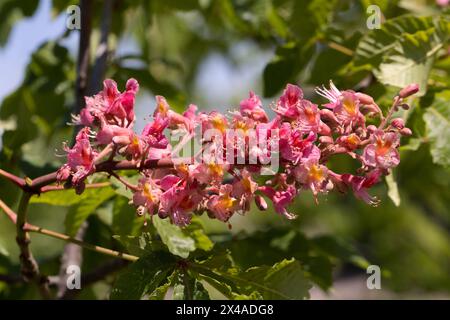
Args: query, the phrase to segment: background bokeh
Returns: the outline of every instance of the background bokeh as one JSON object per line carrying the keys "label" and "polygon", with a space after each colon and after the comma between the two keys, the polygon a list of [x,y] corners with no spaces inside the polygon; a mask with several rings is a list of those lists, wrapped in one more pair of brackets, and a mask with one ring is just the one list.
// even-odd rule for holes
{"label": "background bokeh", "polygon": [[[252,90],[262,97],[267,108],[288,81],[299,84],[310,99],[317,103],[322,101],[312,90],[332,79],[339,88],[351,88],[372,94],[385,111],[398,89],[398,78],[404,78],[388,58],[399,52],[386,52],[367,58],[357,45],[372,34],[365,24],[368,18],[367,7],[372,4],[380,6],[382,24],[406,16],[449,19],[448,8],[433,1],[382,1],[198,0],[165,0],[137,1],[115,0],[112,4],[111,26],[108,41],[109,52],[105,77],[114,78],[122,89],[128,77],[134,77],[142,84],[137,103],[137,131],[142,128],[154,109],[154,94],[164,95],[174,109],[181,110],[189,103],[196,103],[200,109],[233,109]],[[235,237],[253,235],[235,248],[236,254],[271,255],[274,251],[272,230],[283,230],[286,238],[298,230],[308,238],[330,236],[342,246],[321,267],[334,278],[334,289],[325,291],[315,287],[312,297],[365,298],[407,297],[412,298],[448,298],[450,293],[450,181],[449,160],[450,60],[448,42],[448,27],[443,33],[427,34],[431,27],[424,24],[417,27],[425,29],[416,48],[409,48],[400,38],[409,28],[401,24],[399,39],[402,53],[414,67],[408,79],[426,83],[419,98],[410,99],[411,110],[402,114],[415,134],[402,142],[401,162],[388,186],[384,181],[371,192],[383,200],[377,208],[371,207],[349,195],[331,194],[321,197],[319,206],[315,204],[310,193],[302,192],[290,210],[300,216],[296,221],[285,221],[271,211],[261,213],[255,210],[244,216],[233,217],[230,232],[227,225],[205,219],[207,230],[213,235],[231,232]],[[33,177],[55,170],[62,162],[61,141],[72,139],[72,128],[66,125],[74,108],[79,31],[66,29],[67,7],[78,2],[61,0],[23,1],[2,0],[0,4],[0,126],[1,140],[0,167],[19,175]],[[106,204],[91,215],[85,241],[115,247],[112,205]],[[18,250],[14,240],[14,227],[0,214],[0,273],[18,273]],[[58,272],[59,255],[65,244],[39,235],[32,235],[32,248],[44,271],[50,274]],[[68,208],[35,203],[30,208],[30,222],[63,232]],[[381,266],[383,291],[371,292],[365,288],[366,262]],[[23,286],[10,286],[0,281],[0,298],[36,298],[35,289]],[[93,58],[100,36],[103,1],[92,1],[93,23],[91,54]],[[0,179],[0,198],[15,209],[19,193],[5,179]],[[107,298],[110,279],[83,290],[81,298]],[[107,259],[94,253],[85,252],[83,269],[93,268]],[[342,172],[354,166],[344,157],[335,159],[332,166]],[[389,34],[373,34],[379,45],[389,45]],[[425,121],[427,112],[438,113],[437,120]],[[390,77],[381,71],[387,66],[391,68]],[[428,55],[437,42],[440,46],[432,55]],[[253,242],[266,243],[267,247],[256,246]]]}

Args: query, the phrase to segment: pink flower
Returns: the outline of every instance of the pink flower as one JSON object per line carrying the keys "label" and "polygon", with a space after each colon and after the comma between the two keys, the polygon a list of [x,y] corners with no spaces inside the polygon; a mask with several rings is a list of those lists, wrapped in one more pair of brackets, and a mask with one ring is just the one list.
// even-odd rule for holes
{"label": "pink flower", "polygon": [[320,152],[318,148],[314,146],[311,150],[311,152],[304,157],[301,161],[299,165],[294,168],[294,174],[297,181],[301,183],[305,187],[311,189],[311,190],[316,198],[319,192],[326,192],[327,177],[328,171],[327,167],[323,165],[319,164]]}
{"label": "pink flower", "polygon": [[116,82],[110,79],[106,79],[103,83],[104,87],[102,91],[92,97],[85,97],[85,101],[86,107],[82,109],[79,116],[74,118],[74,123],[89,126],[94,124],[95,119],[105,119],[112,124],[116,124],[122,126],[129,126],[134,120],[134,110],[135,96],[139,88],[138,82],[134,79],[129,79],[126,84],[126,90],[123,94],[118,91]]}
{"label": "pink flower", "polygon": [[299,114],[296,120],[293,124],[293,126],[302,132],[307,133],[311,132],[318,133],[321,121],[320,120],[320,114],[318,109],[316,105],[307,100],[302,100],[299,106],[298,110]]}
{"label": "pink flower", "polygon": [[203,196],[197,189],[197,185],[187,183],[187,181],[179,178],[170,176],[162,179],[161,184],[164,188],[164,191],[160,198],[160,205],[158,214],[162,217],[167,217],[168,215],[173,223],[180,226],[184,226],[190,223],[192,212],[196,210]]}
{"label": "pink flower", "polygon": [[274,206],[276,212],[284,216],[288,219],[295,219],[296,215],[288,212],[286,208],[288,206],[292,203],[295,198],[297,194],[297,190],[292,185],[288,185],[285,190],[275,190],[274,188],[267,186],[263,186],[258,189],[265,194],[272,202]]}
{"label": "pink flower", "polygon": [[336,142],[340,145],[346,148],[347,150],[352,151],[358,148],[361,142],[359,136],[354,133],[350,133],[352,134],[342,136],[338,138]]}
{"label": "pink flower", "polygon": [[302,101],[303,97],[303,93],[300,87],[296,86],[297,85],[288,84],[282,95],[279,99],[276,105],[275,112],[285,117],[292,119],[296,119],[300,115],[299,106]]}
{"label": "pink flower", "polygon": [[95,160],[97,155],[96,151],[92,149],[89,139],[88,132],[89,134],[89,128],[85,126],[77,135],[75,144],[73,148],[69,148],[65,144],[64,149],[67,153],[67,164],[63,165],[58,171],[57,176],[58,181],[64,181],[71,177],[71,183],[75,186],[80,194],[84,188],[84,180],[91,174],[95,172]]}
{"label": "pink flower", "polygon": [[228,221],[231,217],[233,215],[234,211],[238,209],[238,200],[231,195],[233,188],[230,184],[225,184],[220,187],[219,195],[214,195],[210,197],[207,203],[207,207],[214,215],[217,219],[224,222]]}
{"label": "pink flower", "polygon": [[149,147],[164,149],[166,148],[169,142],[163,133],[164,129],[168,126],[168,119],[157,116],[154,121],[146,125],[143,130],[141,135],[143,139]]}
{"label": "pink flower", "polygon": [[364,150],[363,155],[364,164],[371,167],[376,167],[384,169],[388,169],[396,166],[400,163],[399,153],[397,149],[399,145],[399,135],[394,132],[388,132],[386,133],[380,130],[376,132],[372,135],[372,143],[366,146]]}
{"label": "pink flower", "polygon": [[162,192],[155,182],[151,177],[147,176],[140,179],[138,186],[138,191],[134,192],[132,201],[134,205],[138,208],[138,212],[142,215],[145,209],[151,215],[153,215],[156,208],[159,203]]}
{"label": "pink flower", "polygon": [[330,89],[322,88],[316,88],[316,92],[320,95],[328,99],[330,103],[323,105],[326,107],[332,109],[335,114],[338,121],[345,125],[352,125],[358,123],[364,125],[364,118],[360,111],[360,102],[357,95],[354,91],[349,90],[345,91],[339,91],[330,80]]}
{"label": "pink flower", "polygon": [[233,190],[232,191],[232,196],[239,200],[239,205],[243,211],[250,211],[250,204],[252,200],[254,194],[258,187],[257,183],[253,181],[251,174],[245,169],[241,172],[242,178],[236,180],[232,185]]}
{"label": "pink flower", "polygon": [[127,120],[127,123],[131,123],[134,119],[134,110],[135,96],[138,90],[139,86],[135,79],[128,79],[126,86],[126,91],[121,94],[117,89],[117,85],[114,81],[110,80],[105,80],[104,98],[108,103],[105,113],[108,116],[115,117],[123,121]]}
{"label": "pink flower", "polygon": [[160,118],[168,120],[168,127],[174,129],[182,127],[188,131],[188,132],[192,132],[195,126],[195,112],[197,107],[194,105],[190,105],[188,110],[186,112],[186,116],[180,114],[170,109],[170,107],[166,100],[163,96],[156,96],[156,101],[157,103],[154,115],[155,118],[161,117]]}
{"label": "pink flower", "polygon": [[213,111],[208,114],[204,113],[200,113],[199,116],[199,120],[202,126],[202,133],[203,133],[208,130],[212,129],[216,130],[222,134],[226,133],[225,132],[228,128],[228,121],[225,116],[218,112],[214,111]]}
{"label": "pink flower", "polygon": [[285,160],[292,161],[295,165],[303,156],[304,152],[308,152],[313,146],[313,144],[317,137],[312,131],[306,136],[300,131],[296,130],[292,130],[289,123],[283,123],[283,124],[280,130],[280,134],[279,147],[281,155]]}
{"label": "pink flower", "polygon": [[351,186],[356,197],[361,199],[367,203],[371,205],[375,206],[379,204],[379,200],[375,197],[368,194],[367,190],[377,183],[378,183],[381,175],[381,170],[374,170],[369,173],[364,177],[360,176],[356,176],[349,174],[343,174],[341,177],[342,180],[346,185]]}
{"label": "pink flower", "polygon": [[255,95],[253,91],[250,91],[249,96],[249,98],[241,101],[240,104],[240,110],[241,114],[259,122],[268,122],[268,118],[266,113],[262,107],[262,103],[260,99],[257,95]]}
{"label": "pink flower", "polygon": [[223,163],[224,164],[219,163],[213,159],[206,157],[203,162],[196,165],[192,172],[192,176],[198,181],[203,184],[207,184],[211,183],[216,184],[220,184],[222,181],[224,175],[228,169],[230,165]]}

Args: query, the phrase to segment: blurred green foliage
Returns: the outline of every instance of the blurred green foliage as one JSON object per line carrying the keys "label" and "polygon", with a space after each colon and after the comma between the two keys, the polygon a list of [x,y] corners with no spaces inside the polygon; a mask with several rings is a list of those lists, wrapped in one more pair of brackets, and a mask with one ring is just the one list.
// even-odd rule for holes
{"label": "blurred green foliage", "polygon": [[[301,216],[296,222],[286,221],[272,213],[252,212],[246,216],[233,218],[231,231],[224,225],[201,217],[186,231],[159,221],[146,227],[129,206],[126,192],[115,185],[102,191],[88,191],[77,199],[67,191],[33,198],[29,216],[32,223],[73,235],[87,218],[89,225],[84,241],[112,248],[125,250],[142,258],[120,274],[112,291],[112,298],[164,298],[173,287],[172,299],[205,299],[211,296],[205,288],[212,288],[222,297],[241,299],[262,298],[306,298],[312,283],[327,291],[336,278],[349,272],[362,273],[369,263],[378,264],[383,271],[383,282],[392,290],[403,292],[450,292],[450,166],[450,64],[449,45],[450,13],[432,1],[420,0],[407,1],[323,0],[302,1],[284,0],[191,0],[185,1],[161,0],[143,1],[115,0],[109,43],[111,52],[105,74],[123,85],[129,77],[137,77],[143,91],[166,96],[173,107],[180,110],[196,96],[194,84],[203,61],[217,51],[234,63],[231,53],[236,43],[245,41],[274,54],[260,74],[264,97],[272,98],[289,82],[299,83],[309,95],[311,89],[332,79],[338,88],[353,88],[373,95],[384,110],[399,87],[411,82],[421,83],[420,98],[410,99],[411,109],[397,115],[406,119],[414,134],[402,142],[401,155],[402,161],[388,185],[381,185],[373,191],[383,200],[378,208],[370,207],[348,195],[330,194],[315,205],[308,193],[301,194],[292,211]],[[76,73],[75,60],[63,43],[70,33],[61,25],[61,36],[42,44],[32,55],[21,85],[0,103],[0,127],[3,131],[0,168],[22,176],[34,177],[55,170],[61,162],[54,154],[54,149],[61,149],[61,141],[71,139],[73,129],[66,126],[73,108]],[[0,6],[0,45],[7,46],[10,32],[16,22],[34,14],[39,1],[1,1]],[[19,274],[14,227],[0,214],[0,274]],[[63,243],[33,234],[31,247],[45,274],[57,274]],[[38,298],[37,290],[30,286],[10,285],[0,282],[0,298]],[[111,288],[111,281],[106,280],[82,291],[80,298],[107,298]],[[382,13],[382,29],[369,30],[366,25],[368,14],[365,9],[372,4],[378,5]],[[16,209],[18,193],[9,183],[0,179],[0,198]],[[90,271],[111,259],[84,250],[83,271]],[[102,1],[94,1],[92,47],[98,44]],[[139,54],[117,54],[122,39],[133,39],[139,49]],[[76,1],[54,0],[52,4],[53,15],[64,14],[67,7]],[[332,166],[343,172],[354,164],[338,157]],[[397,207],[387,196],[395,197],[395,185],[398,189]],[[187,258],[188,269],[179,265],[179,257]]]}

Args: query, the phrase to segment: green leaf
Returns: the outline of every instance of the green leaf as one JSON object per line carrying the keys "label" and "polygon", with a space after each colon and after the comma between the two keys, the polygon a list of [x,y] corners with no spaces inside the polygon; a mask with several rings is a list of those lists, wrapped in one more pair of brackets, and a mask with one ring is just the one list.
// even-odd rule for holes
{"label": "green leaf", "polygon": [[301,49],[295,42],[290,42],[277,48],[275,56],[266,66],[263,73],[264,87],[264,97],[270,97],[276,94],[285,86],[287,82],[294,81],[297,74],[309,61],[314,51],[313,43],[306,43]]}
{"label": "green leaf", "polygon": [[294,259],[289,260],[284,260],[272,266],[261,266],[251,268],[244,272],[232,268],[226,270],[210,269],[207,265],[197,264],[190,266],[197,272],[209,283],[225,295],[232,298],[234,297],[242,299],[242,295],[248,296],[255,295],[256,292],[265,299],[303,299],[309,297],[308,291],[312,286],[299,262]]}
{"label": "green leaf", "polygon": [[163,284],[158,287],[152,292],[149,295],[149,300],[164,300],[169,288],[170,288],[173,283],[173,281],[178,272],[179,271],[174,271],[167,279],[167,281]]}
{"label": "green leaf", "polygon": [[346,262],[349,262],[361,268],[366,269],[370,263],[363,257],[357,253],[355,249],[347,243],[341,239],[326,235],[322,235],[314,238],[310,240],[312,245],[316,250],[334,258],[339,259]]}
{"label": "green leaf", "polygon": [[86,189],[81,195],[77,195],[74,189],[68,189],[66,190],[60,190],[52,192],[48,192],[35,196],[31,197],[30,203],[41,203],[58,206],[71,206],[79,203],[89,198],[95,198],[97,193],[99,189]]}
{"label": "green leaf", "polygon": [[118,300],[127,300],[140,299],[145,293],[149,292],[151,293],[156,290],[172,271],[175,265],[175,261],[172,256],[163,252],[155,252],[141,258],[121,272],[116,280],[111,292],[110,298]]}
{"label": "green leaf", "polygon": [[201,250],[208,251],[212,249],[214,245],[214,244],[210,239],[205,233],[203,224],[201,220],[195,217],[193,217],[190,224],[184,229],[183,230],[184,233],[188,235],[194,239],[196,248]]}
{"label": "green leaf", "polygon": [[210,300],[209,294],[201,282],[196,279],[189,271],[185,271],[183,272],[178,272],[174,280],[173,296],[172,297],[173,300]]}
{"label": "green leaf", "polygon": [[388,195],[389,197],[397,207],[399,206],[401,201],[398,189],[397,183],[392,172],[392,173],[388,175],[385,177],[388,188]]}
{"label": "green leaf", "polygon": [[443,46],[443,42],[434,42],[432,39],[435,29],[430,29],[425,31],[420,31],[411,35],[404,35],[402,41],[392,49],[388,55],[384,57],[383,61],[374,72],[379,81],[385,84],[391,85],[402,88],[412,83],[418,83],[420,88],[419,95],[423,95],[426,92],[427,82],[436,54]]}
{"label": "green leaf", "polygon": [[422,139],[418,138],[411,138],[406,145],[404,145],[400,146],[399,150],[404,151],[417,151],[421,145],[422,143]]}
{"label": "green leaf", "polygon": [[429,141],[432,158],[434,163],[439,164],[445,167],[450,167],[450,109],[447,101],[437,101],[434,105],[426,109],[423,118],[426,124],[427,133],[427,137]]}
{"label": "green leaf", "polygon": [[367,33],[360,41],[355,53],[354,63],[357,65],[369,64],[375,68],[374,73],[381,83],[399,87],[403,87],[411,83],[418,83],[420,87],[419,94],[423,95],[426,91],[427,82],[434,59],[439,50],[443,48],[448,38],[449,23],[443,19],[436,19],[432,17],[424,17],[403,16],[386,21],[380,29],[375,29]]}
{"label": "green leaf", "polygon": [[114,201],[113,214],[113,220],[112,227],[115,234],[122,235],[129,235],[134,236],[138,235],[144,224],[144,220],[143,217],[137,215],[136,212],[135,207],[130,204],[128,199],[123,197],[116,197]]}
{"label": "green leaf", "polygon": [[13,27],[18,21],[24,17],[29,17],[34,14],[38,6],[39,1],[23,1],[19,2],[12,0],[4,0],[0,2],[0,21],[2,21],[0,28],[0,47],[5,45],[9,37],[11,31]]}
{"label": "green leaf", "polygon": [[195,240],[189,236],[179,227],[175,225],[171,224],[170,219],[161,219],[155,215],[152,219],[153,219],[153,223],[157,231],[161,238],[162,242],[166,245],[168,249],[172,254],[177,255],[183,258],[187,258],[190,252],[194,251],[196,248],[195,244]]}
{"label": "green leaf", "polygon": [[75,236],[78,230],[82,224],[90,215],[94,213],[97,208],[115,195],[115,193],[112,188],[103,188],[101,189],[96,189],[96,192],[91,196],[86,198],[81,202],[76,205],[72,206],[69,210],[66,216],[65,223],[65,229],[67,234],[71,236]]}
{"label": "green leaf", "polygon": [[6,248],[3,242],[4,241],[0,241],[0,256],[9,256],[9,253]]}
{"label": "green leaf", "polygon": [[309,298],[309,291],[312,286],[310,282],[306,277],[303,269],[298,261],[294,259],[284,260],[276,264],[272,267],[254,267],[239,275],[242,280],[237,280],[243,284],[249,292],[257,291],[261,293],[264,299],[271,299],[275,300],[280,299],[288,299],[295,300]]}

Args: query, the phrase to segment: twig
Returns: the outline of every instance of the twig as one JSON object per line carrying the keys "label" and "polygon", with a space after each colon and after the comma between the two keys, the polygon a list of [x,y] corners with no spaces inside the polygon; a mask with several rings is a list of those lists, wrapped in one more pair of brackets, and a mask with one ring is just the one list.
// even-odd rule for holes
{"label": "twig", "polygon": [[[146,160],[138,169],[138,164],[134,162],[125,160],[123,161],[107,161],[100,163],[96,166],[96,172],[106,172],[108,173],[112,171],[123,170],[137,170],[157,168],[164,168],[173,167],[173,161],[168,158],[157,160]],[[41,193],[41,189],[45,186],[49,185],[56,182],[56,177],[57,171],[41,176],[32,180],[29,185],[24,186],[25,190],[32,193],[37,194]]]}
{"label": "twig", "polygon": [[110,256],[123,259],[131,262],[138,261],[139,257],[132,255],[113,250],[109,249],[99,246],[90,244],[74,238],[67,235],[43,228],[32,225],[28,225],[26,230],[30,232],[34,232],[49,236],[58,239],[76,244],[80,246],[89,250],[104,254]]}
{"label": "twig", "polygon": [[[44,193],[52,191],[59,191],[68,190],[62,185],[52,185],[48,186],[42,187],[40,193]],[[107,187],[111,185],[111,183],[109,182],[100,182],[98,183],[86,184],[85,189],[90,189]]]}
{"label": "twig", "polygon": [[[77,244],[87,249],[107,255],[115,257],[121,258],[128,261],[135,261],[139,259],[139,257],[135,256],[98,246],[86,243],[82,241],[61,233],[60,233],[33,225],[29,223],[25,223],[22,228],[24,233],[30,232],[34,232],[49,236],[58,239]],[[11,209],[0,199],[0,206],[10,219],[14,223],[16,223],[18,215]]]}
{"label": "twig", "polygon": [[28,205],[32,194],[25,192],[23,192],[19,205],[16,221],[16,240],[20,250],[21,272],[25,279],[26,280],[35,282],[41,294],[44,299],[51,299],[50,291],[48,285],[48,279],[40,274],[39,267],[31,252],[29,245],[30,241],[28,233],[25,227],[29,227],[32,226],[26,223]]}
{"label": "twig", "polygon": [[2,282],[6,283],[10,285],[18,284],[22,284],[24,283],[24,279],[19,275],[12,275],[4,274],[0,274],[0,282]]}
{"label": "twig", "polygon": [[331,41],[326,44],[331,48],[344,54],[348,56],[353,56],[354,52],[354,51],[335,42]]}
{"label": "twig", "polygon": [[18,187],[23,188],[25,185],[25,180],[1,169],[0,170],[0,175],[6,178],[10,181],[18,186]]}

